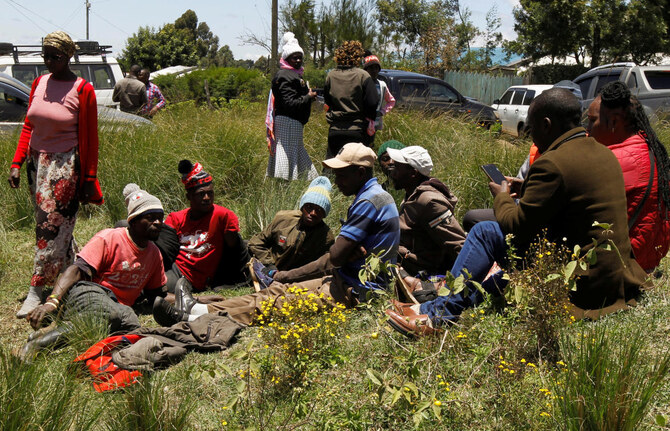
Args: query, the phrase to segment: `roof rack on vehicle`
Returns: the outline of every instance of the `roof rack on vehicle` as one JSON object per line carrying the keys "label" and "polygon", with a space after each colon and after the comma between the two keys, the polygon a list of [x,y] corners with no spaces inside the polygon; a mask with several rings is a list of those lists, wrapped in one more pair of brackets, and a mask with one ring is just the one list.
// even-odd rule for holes
{"label": "roof rack on vehicle", "polygon": [[[20,63],[21,56],[26,56],[30,55],[34,56],[42,53],[42,45],[15,45],[11,43],[0,42],[0,55],[12,55],[16,64]],[[98,41],[85,40],[75,41],[79,49],[74,53],[74,62],[79,63],[78,55],[101,55],[102,59],[106,62],[106,54],[111,54],[112,45],[99,45]]]}
{"label": "roof rack on vehicle", "polygon": [[607,64],[595,67],[596,68],[590,69],[593,70],[600,70],[609,68],[620,67],[632,67],[637,65],[633,62],[617,62],[615,63]]}

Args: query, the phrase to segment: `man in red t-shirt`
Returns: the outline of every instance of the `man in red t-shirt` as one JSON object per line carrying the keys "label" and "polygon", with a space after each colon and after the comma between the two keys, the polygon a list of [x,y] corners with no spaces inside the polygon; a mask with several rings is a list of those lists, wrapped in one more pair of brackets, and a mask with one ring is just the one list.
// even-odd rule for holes
{"label": "man in red t-shirt", "polygon": [[180,244],[179,253],[172,268],[165,268],[168,279],[167,288],[170,293],[174,293],[177,281],[184,277],[196,291],[202,291],[209,287],[225,284],[229,285],[247,281],[244,269],[249,257],[247,249],[239,234],[239,221],[234,212],[222,206],[214,204],[214,191],[211,175],[204,171],[199,163],[192,164],[189,160],[182,160],[179,164],[179,171],[182,175],[182,181],[186,189],[186,194],[191,206],[181,211],[170,213],[164,222],[176,230]]}
{"label": "man in red t-shirt", "polygon": [[141,327],[138,318],[131,307],[143,291],[152,303],[156,296],[165,296],[162,288],[167,282],[159,249],[153,242],[157,239],[161,229],[164,213],[160,200],[142,190],[135,184],[128,184],[123,191],[128,211],[128,228],[103,229],[88,242],[77,256],[74,264],[67,268],[57,281],[53,290],[46,302],[29,313],[27,319],[34,329],[40,328],[46,317],[55,314],[63,306],[63,323],[45,334],[34,333],[22,350],[22,357],[28,357],[38,350],[52,345],[61,340],[66,333],[74,329],[76,325],[72,322],[75,318],[87,316],[107,322],[110,332],[124,331],[128,332]]}

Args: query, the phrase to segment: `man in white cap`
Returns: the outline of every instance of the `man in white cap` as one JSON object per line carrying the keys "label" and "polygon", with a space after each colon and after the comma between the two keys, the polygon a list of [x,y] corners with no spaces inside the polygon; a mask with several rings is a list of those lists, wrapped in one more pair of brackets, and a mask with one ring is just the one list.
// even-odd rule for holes
{"label": "man in white cap", "polygon": [[[398,214],[393,198],[380,186],[372,175],[376,156],[373,150],[360,143],[349,143],[334,157],[323,162],[324,166],[333,170],[336,186],[345,196],[356,196],[348,211],[347,219],[329,252],[318,260],[291,271],[277,273],[273,279],[263,274],[262,268],[254,268],[255,275],[266,288],[257,293],[235,297],[208,305],[188,302],[183,310],[175,309],[161,298],[157,298],[154,307],[154,316],[160,324],[169,325],[181,320],[195,320],[198,315],[211,312],[226,311],[234,320],[249,326],[261,310],[262,303],[269,298],[275,298],[275,306],[280,307],[289,287],[295,286],[317,293],[323,293],[326,300],[340,303],[350,307],[367,300],[369,291],[387,288],[388,278],[385,273],[363,284],[357,276],[365,261],[365,254],[378,253],[383,261],[395,264],[399,239]],[[304,281],[282,284],[278,279],[295,272],[301,272]],[[307,279],[308,275],[325,274],[329,275]]]}
{"label": "man in white cap", "polygon": [[106,321],[111,332],[124,331],[128,332],[139,328],[140,324],[137,316],[131,308],[142,292],[153,300],[153,296],[164,295],[161,288],[166,284],[166,278],[159,249],[153,242],[157,239],[161,229],[164,212],[160,200],[131,183],[126,186],[123,191],[128,211],[128,227],[105,229],[94,235],[77,256],[74,263],[64,271],[55,284],[53,291],[45,303],[28,314],[27,319],[34,329],[40,328],[46,317],[55,315],[62,307],[64,323],[52,330],[43,334],[36,332],[29,339],[22,352],[22,356],[26,357],[39,350],[61,341],[66,334],[75,328],[71,321],[76,316],[88,316]]}
{"label": "man in white cap", "polygon": [[399,264],[413,276],[423,271],[428,275],[444,274],[446,270],[452,266],[465,241],[465,233],[454,215],[454,210],[458,199],[443,182],[430,176],[433,166],[432,160],[427,150],[419,146],[410,146],[400,149],[388,148],[388,153],[393,163],[391,178],[395,188],[406,192],[405,198],[400,208],[400,231]]}

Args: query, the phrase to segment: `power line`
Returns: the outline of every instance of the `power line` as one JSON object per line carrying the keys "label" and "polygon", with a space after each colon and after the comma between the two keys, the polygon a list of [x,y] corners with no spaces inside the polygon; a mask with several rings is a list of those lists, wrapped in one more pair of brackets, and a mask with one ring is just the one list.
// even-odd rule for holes
{"label": "power line", "polygon": [[49,33],[44,29],[38,24],[20,10],[9,0],[4,1],[8,4],[29,21],[32,23],[44,33]]}
{"label": "power line", "polygon": [[62,25],[63,27],[69,23],[74,17],[83,7],[84,6],[80,4],[80,6],[75,9],[66,19],[64,23]]}
{"label": "power line", "polygon": [[130,36],[130,34],[125,30],[120,28],[114,24],[112,23],[102,16],[98,14],[93,11],[90,12],[92,13],[105,22],[109,25],[120,31],[126,35],[126,36]]}
{"label": "power line", "polygon": [[64,30],[71,35],[78,37],[75,32],[72,32],[62,26],[60,26],[53,22],[43,17],[38,13],[27,8],[14,0],[5,0],[5,2],[11,6],[28,20],[45,33],[47,33],[50,31],[45,30],[28,16],[18,9],[17,6],[21,8],[44,21],[54,27]]}

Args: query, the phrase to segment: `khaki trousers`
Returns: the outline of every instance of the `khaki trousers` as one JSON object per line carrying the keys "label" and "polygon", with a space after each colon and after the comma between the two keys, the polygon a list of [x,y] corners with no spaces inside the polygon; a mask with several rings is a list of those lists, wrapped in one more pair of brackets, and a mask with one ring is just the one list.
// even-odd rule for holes
{"label": "khaki trousers", "polygon": [[222,301],[207,304],[209,313],[215,313],[221,311],[227,312],[231,318],[245,325],[251,325],[255,317],[261,313],[262,302],[271,300],[276,308],[280,308],[286,299],[295,295],[288,293],[288,287],[295,286],[317,294],[323,293],[325,298],[317,300],[321,306],[329,302],[339,303],[349,307],[357,306],[358,300],[352,293],[352,288],[344,284],[337,274],[296,283],[282,284],[274,281],[268,288],[256,293],[226,299]]}

